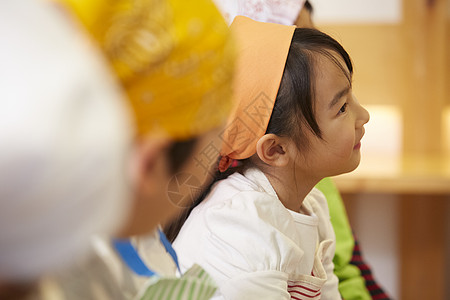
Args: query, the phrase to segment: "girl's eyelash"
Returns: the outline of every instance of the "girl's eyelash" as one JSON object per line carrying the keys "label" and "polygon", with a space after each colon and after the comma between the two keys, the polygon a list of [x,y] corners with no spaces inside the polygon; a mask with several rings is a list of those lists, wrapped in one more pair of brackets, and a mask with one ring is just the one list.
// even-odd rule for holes
{"label": "girl's eyelash", "polygon": [[346,112],[348,103],[344,103],[344,105],[340,108],[339,113],[340,114],[345,113]]}

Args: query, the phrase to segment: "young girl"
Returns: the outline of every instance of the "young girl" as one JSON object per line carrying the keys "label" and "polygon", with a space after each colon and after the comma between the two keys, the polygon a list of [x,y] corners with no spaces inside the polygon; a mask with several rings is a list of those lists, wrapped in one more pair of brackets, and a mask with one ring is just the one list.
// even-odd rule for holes
{"label": "young girl", "polygon": [[359,165],[361,141],[364,134],[363,125],[369,121],[369,115],[352,94],[352,65],[349,57],[341,45],[330,37],[314,29],[302,29],[281,25],[257,22],[245,17],[237,17],[231,26],[240,48],[235,85],[236,104],[223,135],[222,157],[218,169],[223,172],[237,159],[241,165],[224,173],[226,178],[215,183],[204,200],[191,212],[174,243],[183,270],[196,263],[202,266],[215,280],[219,287],[216,299],[340,299],[332,263],[335,239],[325,198],[319,191],[313,188],[322,178],[352,171]]}

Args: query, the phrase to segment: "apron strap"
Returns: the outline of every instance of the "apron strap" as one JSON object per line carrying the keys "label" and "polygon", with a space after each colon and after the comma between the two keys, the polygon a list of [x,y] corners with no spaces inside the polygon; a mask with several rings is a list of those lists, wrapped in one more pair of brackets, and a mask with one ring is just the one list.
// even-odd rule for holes
{"label": "apron strap", "polygon": [[[116,250],[122,259],[132,271],[138,275],[143,276],[149,277],[157,275],[155,272],[148,268],[129,239],[113,239],[113,245]],[[177,256],[172,246],[162,231],[158,229],[160,241],[164,246],[166,251],[170,254],[176,265],[181,274]]]}

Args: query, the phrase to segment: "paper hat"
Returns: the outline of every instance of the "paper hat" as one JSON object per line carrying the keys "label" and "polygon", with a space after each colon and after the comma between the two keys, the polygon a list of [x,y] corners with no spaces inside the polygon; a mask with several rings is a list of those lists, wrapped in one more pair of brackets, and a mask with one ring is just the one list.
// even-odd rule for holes
{"label": "paper hat", "polygon": [[222,159],[219,168],[222,172],[228,167],[232,159],[245,159],[256,153],[256,144],[259,138],[265,134],[281,81],[295,26],[290,26],[258,22],[246,17],[237,16],[230,27],[236,39],[238,54],[238,58],[236,66],[236,75],[234,83],[234,105],[223,135]]}

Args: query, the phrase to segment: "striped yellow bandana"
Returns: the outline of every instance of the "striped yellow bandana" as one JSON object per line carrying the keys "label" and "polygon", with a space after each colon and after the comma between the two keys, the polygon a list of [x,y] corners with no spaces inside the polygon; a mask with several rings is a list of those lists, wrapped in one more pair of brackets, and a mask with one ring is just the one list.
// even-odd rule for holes
{"label": "striped yellow bandana", "polygon": [[234,58],[234,49],[229,37],[229,31],[219,12],[210,0],[57,0],[73,11],[101,47],[125,89],[134,112],[139,134],[165,135],[177,139],[187,139],[203,133],[222,124],[226,118],[231,107],[231,86]]}

